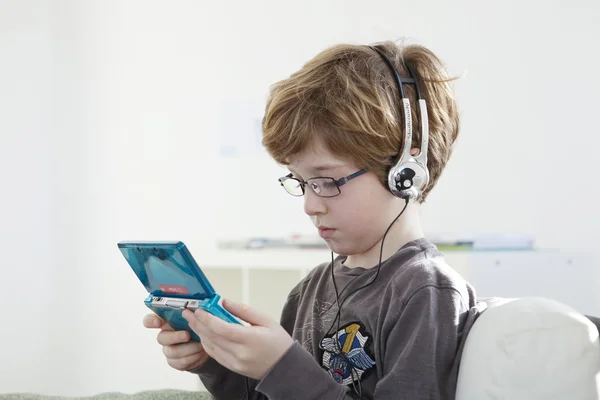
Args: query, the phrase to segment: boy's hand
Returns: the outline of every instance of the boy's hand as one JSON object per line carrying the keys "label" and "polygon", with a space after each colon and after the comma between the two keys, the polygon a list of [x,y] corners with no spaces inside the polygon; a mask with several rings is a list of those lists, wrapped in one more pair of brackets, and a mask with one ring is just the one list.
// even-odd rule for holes
{"label": "boy's hand", "polygon": [[201,337],[205,351],[220,364],[230,370],[254,379],[261,380],[288,350],[293,345],[293,340],[280,324],[267,316],[245,305],[240,305],[225,299],[222,306],[235,316],[251,324],[251,326],[245,326],[226,322],[201,309],[195,311],[185,310],[182,315],[188,321],[191,328]]}
{"label": "boy's hand", "polygon": [[184,331],[174,331],[170,325],[154,314],[147,314],[143,320],[143,325],[147,328],[161,329],[157,336],[157,342],[163,346],[163,352],[166,357],[168,364],[173,368],[182,371],[187,371],[198,367],[205,363],[210,357],[204,350],[201,343],[194,341],[190,341],[190,336],[188,332]]}

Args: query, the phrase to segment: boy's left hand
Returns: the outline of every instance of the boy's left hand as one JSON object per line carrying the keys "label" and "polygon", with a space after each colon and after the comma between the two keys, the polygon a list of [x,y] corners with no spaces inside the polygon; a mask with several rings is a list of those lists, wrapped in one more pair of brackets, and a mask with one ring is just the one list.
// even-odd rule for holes
{"label": "boy's left hand", "polygon": [[261,380],[293,344],[293,340],[280,324],[269,317],[245,305],[241,305],[228,300],[223,300],[223,307],[235,316],[244,321],[248,322],[251,326],[245,326],[226,322],[201,309],[194,311],[184,309],[183,316],[188,322],[191,329],[199,335],[205,352],[226,368],[230,370],[257,380]]}

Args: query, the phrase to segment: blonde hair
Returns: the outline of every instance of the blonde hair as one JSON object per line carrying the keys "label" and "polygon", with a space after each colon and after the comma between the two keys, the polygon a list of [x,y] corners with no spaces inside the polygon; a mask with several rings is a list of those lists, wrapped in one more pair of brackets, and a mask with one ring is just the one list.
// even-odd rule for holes
{"label": "blonde hair", "polygon": [[[321,52],[288,78],[272,85],[262,124],[263,137],[262,142],[269,154],[280,164],[287,165],[290,156],[302,151],[318,139],[332,155],[351,161],[360,168],[366,168],[375,174],[387,189],[387,173],[397,158],[404,141],[404,126],[399,93],[396,82],[388,66],[378,53],[368,46],[342,44],[333,46]],[[438,180],[452,152],[452,146],[459,134],[459,115],[450,78],[441,60],[427,48],[417,45],[398,46],[391,41],[376,44],[392,61],[400,76],[410,76],[405,65],[410,64],[419,81],[422,97],[426,100],[429,117],[429,135],[428,166],[431,180],[417,201],[423,202]],[[415,85],[405,84],[405,94],[411,101],[413,120],[413,147],[420,147],[420,119],[416,110],[418,106]]]}

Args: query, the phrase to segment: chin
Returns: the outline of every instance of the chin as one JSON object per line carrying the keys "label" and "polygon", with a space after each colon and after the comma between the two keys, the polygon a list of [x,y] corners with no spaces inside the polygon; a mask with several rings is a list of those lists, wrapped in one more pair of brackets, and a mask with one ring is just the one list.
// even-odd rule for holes
{"label": "chin", "polygon": [[336,254],[342,256],[349,256],[362,253],[362,250],[357,247],[347,243],[342,243],[338,241],[334,240],[326,240],[326,243],[329,249]]}

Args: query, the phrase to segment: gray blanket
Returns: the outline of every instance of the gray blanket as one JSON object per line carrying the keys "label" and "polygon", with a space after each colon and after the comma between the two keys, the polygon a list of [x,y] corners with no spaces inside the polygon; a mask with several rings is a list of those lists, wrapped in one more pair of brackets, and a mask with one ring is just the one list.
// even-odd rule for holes
{"label": "gray blanket", "polygon": [[31,393],[22,393],[0,394],[0,400],[114,400],[201,400],[211,400],[212,398],[210,394],[206,392],[197,392],[177,390],[155,390],[153,391],[145,391],[132,394],[128,394],[116,392],[111,392],[103,393],[91,396],[81,397],[70,397],[42,395]]}

